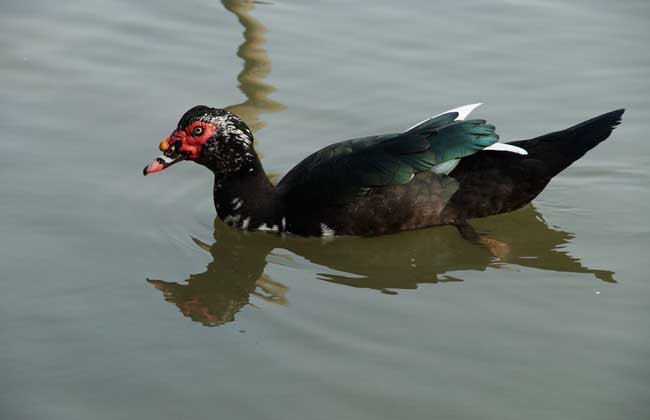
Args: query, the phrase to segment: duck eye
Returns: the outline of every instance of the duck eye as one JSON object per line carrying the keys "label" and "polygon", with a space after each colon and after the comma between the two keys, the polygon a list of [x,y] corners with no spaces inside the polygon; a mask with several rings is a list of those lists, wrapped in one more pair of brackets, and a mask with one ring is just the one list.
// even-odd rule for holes
{"label": "duck eye", "polygon": [[197,126],[193,128],[192,133],[193,136],[200,136],[203,132],[204,130],[202,126]]}

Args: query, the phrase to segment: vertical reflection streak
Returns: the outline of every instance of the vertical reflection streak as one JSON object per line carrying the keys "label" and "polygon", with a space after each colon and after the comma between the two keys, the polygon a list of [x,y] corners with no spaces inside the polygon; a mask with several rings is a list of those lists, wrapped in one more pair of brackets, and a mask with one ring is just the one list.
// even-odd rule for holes
{"label": "vertical reflection streak", "polygon": [[287,107],[283,104],[272,100],[268,97],[275,91],[275,87],[264,81],[271,70],[271,63],[265,48],[267,28],[249,13],[254,9],[256,1],[251,0],[221,0],[226,9],[236,15],[244,30],[243,34],[244,40],[238,49],[237,54],[244,62],[243,70],[238,75],[239,88],[246,97],[244,102],[224,108],[242,118],[254,133],[265,127],[266,123],[259,118],[262,114],[280,111]]}

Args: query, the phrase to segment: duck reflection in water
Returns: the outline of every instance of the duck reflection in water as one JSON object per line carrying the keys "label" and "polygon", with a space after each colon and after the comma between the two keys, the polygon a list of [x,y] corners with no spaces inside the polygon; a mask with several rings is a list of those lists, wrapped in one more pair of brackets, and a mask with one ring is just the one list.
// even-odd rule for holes
{"label": "duck reflection in water", "polygon": [[531,205],[505,216],[498,216],[482,221],[478,229],[498,231],[500,243],[507,244],[507,250],[497,259],[488,247],[481,247],[462,239],[453,227],[434,228],[370,238],[340,237],[327,240],[303,238],[290,235],[282,236],[256,232],[242,232],[226,226],[219,220],[215,220],[214,243],[209,245],[196,240],[197,245],[211,253],[213,260],[203,273],[191,274],[184,284],[151,279],[147,280],[164,294],[165,300],[176,305],[184,315],[207,326],[221,325],[234,320],[237,312],[256,298],[283,305],[287,302],[288,288],[278,279],[272,279],[264,272],[268,263],[298,268],[317,273],[317,279],[352,287],[372,289],[395,295],[399,289],[416,289],[419,284],[446,282],[462,282],[459,271],[484,271],[488,268],[527,267],[558,272],[589,274],[604,282],[615,282],[612,271],[588,269],[576,258],[570,255],[564,248],[573,238],[573,234],[548,227],[538,211]]}

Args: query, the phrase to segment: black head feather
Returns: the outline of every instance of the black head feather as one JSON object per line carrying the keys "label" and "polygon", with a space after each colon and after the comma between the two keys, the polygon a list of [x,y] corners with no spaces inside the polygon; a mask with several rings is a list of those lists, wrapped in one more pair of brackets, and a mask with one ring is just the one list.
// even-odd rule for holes
{"label": "black head feather", "polygon": [[210,107],[203,105],[197,105],[186,111],[179,121],[178,125],[178,129],[183,129],[194,121],[202,120],[203,121],[210,121],[215,118],[224,116],[230,113],[222,109]]}

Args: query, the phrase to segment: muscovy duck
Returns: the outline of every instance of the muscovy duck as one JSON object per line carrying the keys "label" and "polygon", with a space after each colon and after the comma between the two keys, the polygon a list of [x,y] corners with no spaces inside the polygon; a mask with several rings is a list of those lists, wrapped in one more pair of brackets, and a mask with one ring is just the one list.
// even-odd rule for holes
{"label": "muscovy duck", "polygon": [[501,144],[493,126],[480,119],[465,119],[479,104],[472,104],[451,110],[423,121],[403,132],[354,139],[332,144],[310,155],[297,165],[275,186],[270,182],[254,149],[252,132],[240,118],[225,110],[201,105],[193,107],[184,114],[172,134],[160,143],[161,155],[144,168],[144,175],[160,171],[182,160],[190,160],[209,168],[215,175],[214,201],[218,217],[227,224],[243,230],[263,230],[309,236],[355,235],[372,236],[439,225],[455,225],[466,238],[477,237],[467,220],[513,211],[527,204],[539,194],[553,177],[608,137],[621,120],[624,109],[609,112],[569,128],[527,140]]}

